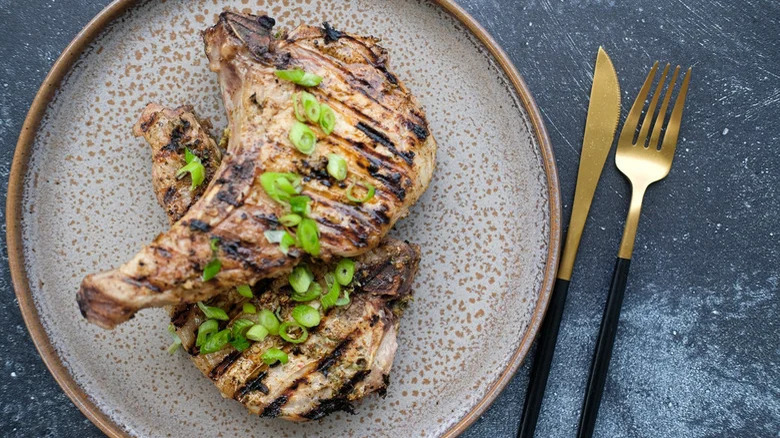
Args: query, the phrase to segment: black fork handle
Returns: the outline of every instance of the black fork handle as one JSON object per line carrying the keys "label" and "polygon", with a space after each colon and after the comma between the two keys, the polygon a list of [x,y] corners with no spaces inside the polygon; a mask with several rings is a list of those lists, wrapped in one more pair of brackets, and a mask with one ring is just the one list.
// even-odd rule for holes
{"label": "black fork handle", "polygon": [[596,420],[611,357],[627,281],[630,263],[630,259],[618,258],[616,263],[612,281],[603,316],[592,362],[582,409],[577,436],[579,438],[589,438],[593,436]]}
{"label": "black fork handle", "polygon": [[557,339],[570,281],[557,278],[547,311],[540,330],[536,352],[532,368],[523,411],[520,428],[517,435],[518,438],[533,438],[543,398]]}

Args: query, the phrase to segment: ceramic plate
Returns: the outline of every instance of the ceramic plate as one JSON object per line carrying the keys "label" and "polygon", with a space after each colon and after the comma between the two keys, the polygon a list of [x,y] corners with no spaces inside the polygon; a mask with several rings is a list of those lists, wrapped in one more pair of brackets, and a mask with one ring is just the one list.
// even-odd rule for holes
{"label": "ceramic plate", "polygon": [[[113,436],[271,436],[408,437],[457,435],[482,413],[520,365],[532,341],[546,307],[556,267],[560,233],[558,187],[551,147],[535,104],[506,56],[474,21],[450,1],[383,0],[331,1],[210,0],[133,2],[121,0],[112,4],[87,26],[57,62],[32,107],[18,145],[9,188],[8,240],[13,277],[26,323],[49,368],[71,398],[105,432]],[[215,75],[208,70],[199,31],[212,24],[223,7],[272,15],[282,27],[328,20],[338,29],[381,37],[391,56],[391,66],[421,101],[439,144],[436,173],[428,190],[392,233],[422,246],[421,268],[414,285],[415,299],[401,321],[399,345],[387,397],[370,396],[356,407],[356,415],[340,413],[306,425],[249,416],[238,402],[222,399],[215,387],[195,369],[184,354],[168,355],[167,319],[160,309],[142,311],[135,319],[110,332],[88,324],[80,317],[74,297],[84,275],[117,266],[166,228],[166,220],[153,195],[150,180],[151,163],[148,145],[131,135],[131,128],[145,104],[152,101],[174,106],[189,103],[219,129],[226,124]]]}

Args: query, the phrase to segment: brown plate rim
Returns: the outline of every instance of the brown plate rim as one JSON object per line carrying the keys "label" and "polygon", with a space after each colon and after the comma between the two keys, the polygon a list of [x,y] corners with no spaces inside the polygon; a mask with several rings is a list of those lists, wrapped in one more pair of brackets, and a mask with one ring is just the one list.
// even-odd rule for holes
{"label": "brown plate rim", "polygon": [[[27,171],[32,147],[38,127],[48,105],[63,79],[88,45],[114,20],[142,0],[114,0],[92,19],[75,37],[55,62],[39,89],[23,124],[12,161],[6,206],[7,245],[11,277],[23,318],[35,345],[48,369],[66,394],[87,418],[110,437],[131,437],[128,433],[95,405],[87,394],[75,381],[56,353],[40,320],[29,285],[29,280],[25,269],[21,226],[24,177]],[[549,302],[560,255],[561,221],[560,189],[552,146],[539,109],[523,79],[505,52],[478,22],[453,0],[430,0],[462,23],[488,50],[512,83],[531,121],[540,150],[547,180],[550,222],[548,250],[544,277],[531,321],[517,349],[510,359],[505,369],[477,404],[442,436],[455,437],[467,429],[492,403],[513,376],[525,358],[537,334]]]}

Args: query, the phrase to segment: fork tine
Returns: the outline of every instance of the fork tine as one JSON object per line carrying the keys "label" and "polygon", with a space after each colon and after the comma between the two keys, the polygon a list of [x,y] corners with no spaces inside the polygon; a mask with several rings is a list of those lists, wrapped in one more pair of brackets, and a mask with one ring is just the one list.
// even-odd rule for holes
{"label": "fork tine", "polygon": [[689,68],[686,73],[685,77],[677,97],[668,123],[662,144],[661,153],[668,157],[673,157],[676,147],[683,111],[685,101],[691,76],[691,68]]}
{"label": "fork tine", "polygon": [[619,142],[619,146],[622,144],[633,144],[633,137],[637,127],[642,110],[656,72],[659,63],[656,61],[652,67],[629,112],[620,135]]}
{"label": "fork tine", "polygon": [[665,84],[666,77],[670,67],[670,63],[667,63],[662,73],[655,90],[641,126],[639,134],[636,141],[636,145],[644,146],[646,142],[651,123],[653,121],[659,98]]}
{"label": "fork tine", "polygon": [[661,107],[656,118],[653,130],[648,147],[648,148],[653,149],[657,148],[660,137],[661,130],[664,124],[667,108],[676,85],[676,81],[680,70],[679,64],[676,68],[670,81],[662,102]]}

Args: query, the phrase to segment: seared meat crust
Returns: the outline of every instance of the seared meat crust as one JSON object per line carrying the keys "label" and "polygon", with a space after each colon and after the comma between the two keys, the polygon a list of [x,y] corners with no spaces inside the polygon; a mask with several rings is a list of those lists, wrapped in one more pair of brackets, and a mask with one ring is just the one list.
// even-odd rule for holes
{"label": "seared meat crust", "polygon": [[[263,232],[281,228],[277,220],[285,208],[268,197],[258,182],[262,172],[294,172],[305,176],[303,193],[313,198],[311,217],[319,224],[322,259],[359,255],[378,245],[384,235],[420,196],[429,183],[433,169],[436,145],[419,104],[397,77],[388,69],[387,52],[376,44],[378,40],[310,26],[300,26],[279,40],[272,38],[273,18],[224,12],[216,25],[203,33],[211,69],[218,74],[232,133],[225,157],[205,193],[169,231],[162,234],[125,265],[115,270],[85,277],[78,295],[80,309],[88,320],[108,329],[130,318],[137,310],[147,307],[201,301],[239,284],[250,284],[286,273],[298,262],[302,252],[293,250],[286,256],[264,239]],[[306,157],[290,145],[287,135],[295,119],[290,97],[300,88],[273,75],[276,69],[297,67],[325,78],[320,85],[307,90],[338,113],[335,130],[329,137],[315,128],[319,140],[316,152]],[[372,184],[377,187],[376,197],[363,204],[350,203],[345,196],[346,184],[329,179],[324,171],[324,160],[328,153],[338,153],[347,159],[351,179]],[[208,242],[217,238],[222,271],[209,282],[200,281],[203,268],[214,256]]]}

